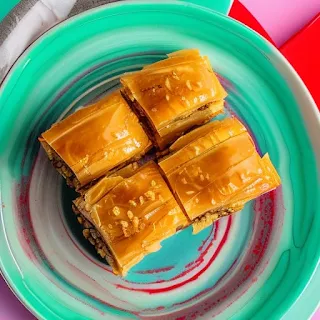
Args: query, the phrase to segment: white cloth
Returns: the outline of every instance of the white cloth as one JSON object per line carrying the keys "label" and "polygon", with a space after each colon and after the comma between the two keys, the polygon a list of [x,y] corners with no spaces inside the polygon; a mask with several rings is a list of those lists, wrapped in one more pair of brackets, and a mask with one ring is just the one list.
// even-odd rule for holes
{"label": "white cloth", "polygon": [[[11,67],[17,59],[29,45],[43,33],[51,27],[72,15],[80,13],[84,10],[118,0],[99,0],[101,1],[93,0],[39,0],[33,5],[29,6],[20,5],[10,13],[10,19],[6,19],[0,27],[0,33],[2,28],[11,31],[9,33],[0,46],[0,84]],[[28,2],[28,0],[22,0],[22,2]],[[5,25],[6,22],[11,25]],[[25,10],[28,12],[21,12]]]}

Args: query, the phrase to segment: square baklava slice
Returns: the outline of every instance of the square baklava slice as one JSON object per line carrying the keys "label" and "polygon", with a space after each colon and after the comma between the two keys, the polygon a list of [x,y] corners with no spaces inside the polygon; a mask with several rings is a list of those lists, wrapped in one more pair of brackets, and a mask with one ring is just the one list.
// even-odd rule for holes
{"label": "square baklava slice", "polygon": [[226,215],[233,213],[242,209],[246,202],[274,189],[280,185],[280,178],[276,171],[267,154],[261,158],[256,149],[253,140],[242,124],[235,117],[220,121],[216,121],[194,131],[179,139],[171,148],[171,154],[158,162],[177,200],[188,217],[193,222],[194,234],[210,225],[216,220]]}
{"label": "square baklava slice", "polygon": [[110,95],[87,107],[80,109],[61,121],[56,123],[49,129],[43,133],[39,139],[50,160],[53,165],[66,180],[69,186],[79,189],[100,177],[109,173],[130,162],[138,159],[148,151],[151,147],[151,142],[141,126],[137,117],[131,110],[119,91]]}
{"label": "square baklava slice", "polygon": [[180,208],[161,174],[157,165],[152,161],[135,170],[124,170],[116,175],[103,178],[94,186],[89,189],[81,196],[74,201],[74,209],[76,213],[81,214],[80,220],[90,224],[96,239],[91,235],[90,228],[84,229],[84,234],[95,246],[99,254],[107,259],[116,274],[125,275],[131,267],[135,265],[147,255],[160,249],[162,241],[189,225],[189,221]]}
{"label": "square baklava slice", "polygon": [[210,119],[223,111],[224,103],[224,99],[227,95],[218,78],[212,69],[208,58],[201,56],[198,50],[192,49],[179,51],[169,54],[167,59],[155,63],[145,67],[140,71],[126,74],[121,77],[121,82],[123,86],[122,93],[133,109],[139,116],[150,138],[157,147],[161,150],[185,132],[196,126],[200,125],[209,121]]}

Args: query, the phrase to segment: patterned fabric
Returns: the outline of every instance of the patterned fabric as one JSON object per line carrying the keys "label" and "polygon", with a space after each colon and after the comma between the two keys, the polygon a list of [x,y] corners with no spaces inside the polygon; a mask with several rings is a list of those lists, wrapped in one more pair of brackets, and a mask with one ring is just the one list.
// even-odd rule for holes
{"label": "patterned fabric", "polygon": [[29,45],[47,30],[56,24],[70,17],[92,8],[120,0],[22,0],[4,19],[0,24],[0,85],[6,74],[17,59]]}

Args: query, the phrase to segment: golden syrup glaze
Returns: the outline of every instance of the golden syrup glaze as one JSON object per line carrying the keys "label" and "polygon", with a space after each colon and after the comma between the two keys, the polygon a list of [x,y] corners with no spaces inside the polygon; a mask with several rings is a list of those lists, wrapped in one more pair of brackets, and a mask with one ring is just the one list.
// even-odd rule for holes
{"label": "golden syrup glaze", "polygon": [[238,120],[231,118],[207,125],[178,140],[173,148],[183,147],[179,151],[159,162],[159,164],[167,178],[175,195],[179,200],[191,221],[209,211],[213,212],[222,208],[232,208],[236,202],[246,202],[280,185],[280,179],[267,154],[261,159],[249,134]]}
{"label": "golden syrup glaze", "polygon": [[175,139],[180,137],[183,132],[188,131],[192,127],[198,126],[207,122],[214,117],[223,112],[224,108],[224,99],[219,101],[210,103],[207,108],[198,111],[192,114],[188,117],[175,122],[170,126],[170,132],[166,135],[164,137],[160,137],[160,135],[156,133],[155,136],[160,150],[163,150],[170,142],[175,141]]}
{"label": "golden syrup glaze", "polygon": [[94,104],[79,110],[65,119],[55,124],[41,136],[54,150],[70,168],[74,173],[82,186],[105,174],[110,170],[136,156],[142,155],[150,146],[150,141],[141,126],[137,117],[131,110],[121,95],[119,90]]}
{"label": "golden syrup glaze", "polygon": [[195,140],[200,141],[196,140],[208,134],[211,138],[214,144],[221,142],[231,137],[246,131],[245,127],[236,117],[226,118],[223,120],[218,120],[211,122],[193,130],[176,140],[168,149],[172,152],[178,151]]}
{"label": "golden syrup glaze", "polygon": [[175,170],[177,167],[201,154],[207,150],[230,138],[246,132],[246,129],[242,123],[235,118],[227,118],[220,121],[215,121],[192,131],[178,139],[168,149],[174,153],[167,157],[159,161],[159,165],[166,174],[170,174],[171,170]]}
{"label": "golden syrup glaze", "polygon": [[[281,180],[278,174],[270,160],[269,156],[267,153],[261,160],[263,168],[264,173],[260,175],[257,179],[253,179],[253,181],[250,185],[243,188],[240,192],[236,192],[234,196],[222,207],[222,216],[227,214],[231,214],[235,212],[240,211],[247,202],[260,196],[276,188],[281,184]],[[210,225],[221,217],[219,210],[211,209],[206,215],[194,220],[192,224],[193,230],[193,235],[198,233]]]}
{"label": "golden syrup glaze", "polygon": [[185,50],[169,55],[167,59],[148,66],[142,70],[137,72],[126,74],[120,79],[129,98],[137,101],[149,119],[155,130],[162,137],[170,132],[170,124],[181,117],[185,117],[191,114],[201,107],[211,102],[223,100],[227,95],[210,65],[207,58],[201,56],[197,50]]}
{"label": "golden syrup glaze", "polygon": [[124,178],[111,189],[106,192],[105,186],[109,184],[101,182],[110,179],[109,177],[105,178],[100,181],[100,185],[95,185],[96,191],[100,188],[105,195],[101,197],[101,193],[97,198],[99,200],[95,203],[91,202],[86,208],[89,213],[91,221],[104,238],[117,262],[119,269],[114,271],[124,275],[134,265],[140,261],[144,256],[161,248],[160,242],[176,233],[179,229],[187,226],[189,222],[174,198],[170,190],[159,171],[158,166],[153,162],[149,162],[138,170],[130,177]]}

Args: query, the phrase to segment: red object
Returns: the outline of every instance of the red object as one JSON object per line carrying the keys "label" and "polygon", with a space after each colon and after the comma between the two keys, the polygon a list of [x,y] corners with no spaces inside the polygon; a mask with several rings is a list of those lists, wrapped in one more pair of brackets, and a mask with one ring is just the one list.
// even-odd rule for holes
{"label": "red object", "polygon": [[313,20],[284,44],[280,49],[283,54],[288,60],[299,74],[311,93],[320,111],[320,82],[319,78],[320,68],[320,12]]}
{"label": "red object", "polygon": [[232,6],[230,11],[229,16],[241,22],[252,29],[259,33],[259,34],[263,36],[272,43],[274,44],[271,38],[270,37],[260,24],[250,12],[237,0],[235,0]]}

